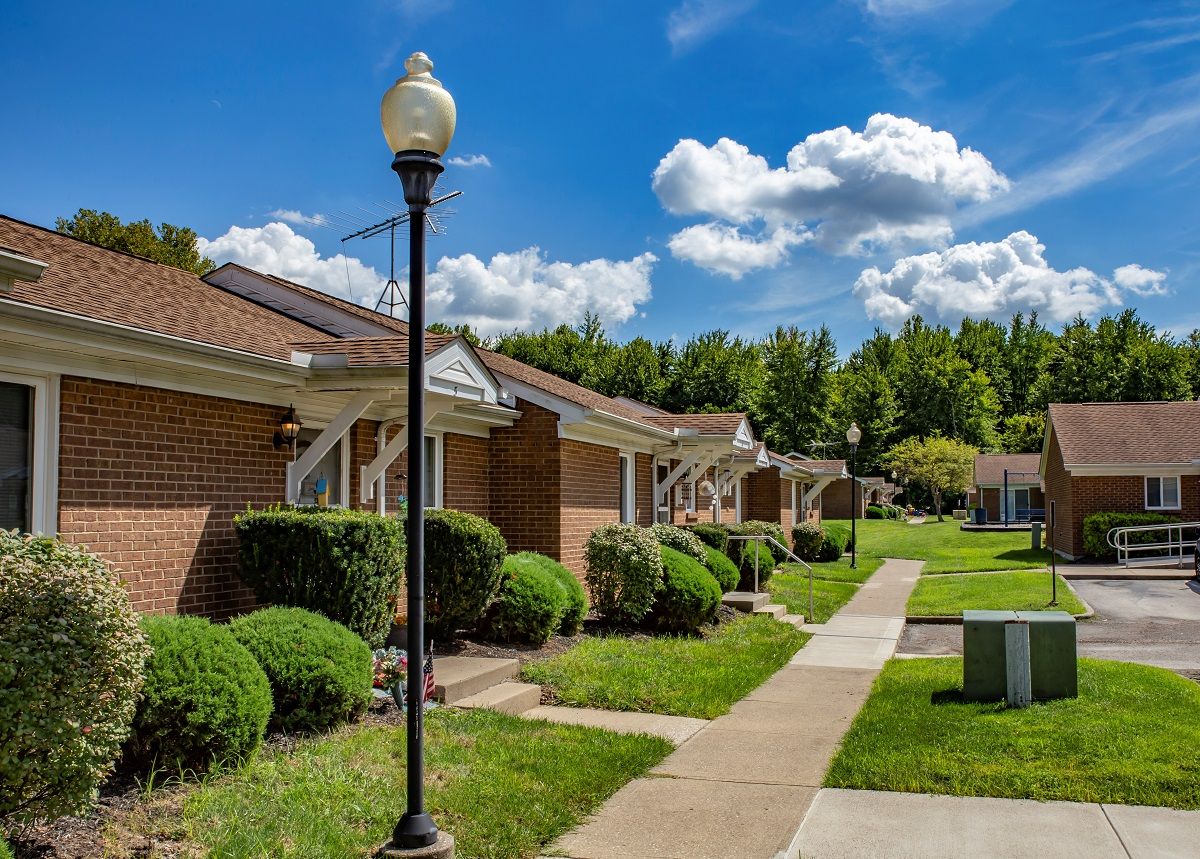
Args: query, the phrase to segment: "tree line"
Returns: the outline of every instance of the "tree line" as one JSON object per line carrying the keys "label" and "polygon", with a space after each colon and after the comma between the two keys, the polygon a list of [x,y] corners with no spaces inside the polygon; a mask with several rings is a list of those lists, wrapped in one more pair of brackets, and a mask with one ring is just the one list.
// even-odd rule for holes
{"label": "tree line", "polygon": [[756,432],[773,450],[840,459],[845,455],[844,430],[855,420],[863,432],[858,455],[864,473],[885,470],[891,446],[910,438],[947,437],[990,452],[1040,452],[1048,403],[1060,402],[1179,400],[1200,397],[1200,329],[1181,339],[1159,330],[1128,309],[1093,322],[1079,316],[1052,333],[1034,313],[1014,315],[1007,325],[988,320],[964,319],[955,330],[913,315],[895,334],[878,328],[841,362],[836,343],[826,325],[811,331],[783,325],[761,338],[742,338],[720,328],[695,335],[683,343],[636,338],[622,343],[609,336],[598,318],[589,315],[582,324],[532,332],[514,331],[481,341],[469,328],[438,325],[435,330],[464,334],[478,344],[604,394],[630,397],[675,412],[747,411]]}

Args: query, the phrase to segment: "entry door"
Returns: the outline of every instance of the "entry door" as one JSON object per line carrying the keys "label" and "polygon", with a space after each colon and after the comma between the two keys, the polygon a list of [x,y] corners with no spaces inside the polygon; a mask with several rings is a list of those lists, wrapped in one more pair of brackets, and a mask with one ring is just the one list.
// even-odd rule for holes
{"label": "entry door", "polygon": [[1009,521],[1014,521],[1023,517],[1027,517],[1030,504],[1029,492],[1029,488],[1008,489],[1008,498],[1007,515]]}

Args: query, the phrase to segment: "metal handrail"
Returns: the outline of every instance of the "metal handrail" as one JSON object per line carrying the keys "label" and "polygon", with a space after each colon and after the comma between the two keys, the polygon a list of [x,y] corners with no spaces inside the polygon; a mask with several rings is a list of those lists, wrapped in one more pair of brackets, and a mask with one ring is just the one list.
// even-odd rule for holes
{"label": "metal handrail", "polygon": [[758,546],[765,540],[780,548],[795,562],[803,566],[808,572],[808,583],[809,613],[805,620],[811,623],[814,613],[814,601],[813,568],[807,563],[796,556],[787,546],[783,545],[768,535],[729,535],[728,539],[735,540],[754,540],[756,544],[755,555],[755,567],[754,592],[758,593],[759,583],[759,564],[760,556]]}
{"label": "metal handrail", "polygon": [[[1136,526],[1126,526],[1111,528],[1106,535],[1106,542],[1117,551],[1118,562],[1128,568],[1132,560],[1139,560],[1145,563],[1162,563],[1168,561],[1177,561],[1179,568],[1183,568],[1185,561],[1184,549],[1189,548],[1194,549],[1197,539],[1196,535],[1185,541],[1183,535],[1184,529],[1193,529],[1200,535],[1200,522],[1183,522],[1179,523],[1164,523]],[[1167,540],[1144,543],[1129,544],[1129,535],[1136,533],[1165,532]],[[1167,550],[1167,555],[1136,559],[1130,556],[1134,553]]]}

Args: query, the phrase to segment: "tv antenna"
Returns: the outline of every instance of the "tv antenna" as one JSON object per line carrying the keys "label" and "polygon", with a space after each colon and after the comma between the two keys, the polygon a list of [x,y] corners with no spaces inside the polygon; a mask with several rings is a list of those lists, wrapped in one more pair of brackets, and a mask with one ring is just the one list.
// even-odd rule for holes
{"label": "tv antenna", "polygon": [[[374,308],[394,318],[398,307],[408,308],[408,302],[395,276],[395,242],[397,227],[403,227],[411,222],[409,211],[398,211],[405,207],[385,199],[386,206],[376,206],[388,216],[380,220],[377,212],[360,207],[370,218],[339,211],[334,216],[325,216],[325,225],[348,233],[341,238],[343,249],[342,254],[346,270],[348,292],[354,302],[349,267],[349,257],[345,250],[346,242],[355,239],[369,239],[386,235],[389,239],[389,278]],[[444,235],[446,231],[441,218],[455,214],[453,210],[443,209],[436,212],[431,209],[460,196],[463,191],[454,191],[435,198],[426,214],[432,236]]]}

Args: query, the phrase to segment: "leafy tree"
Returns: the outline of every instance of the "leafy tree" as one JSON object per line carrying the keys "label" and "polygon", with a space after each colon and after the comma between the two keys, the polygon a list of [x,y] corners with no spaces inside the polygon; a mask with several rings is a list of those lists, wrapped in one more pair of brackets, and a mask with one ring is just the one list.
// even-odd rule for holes
{"label": "leafy tree", "polygon": [[608,368],[608,376],[604,384],[605,392],[612,396],[625,396],[655,405],[661,402],[666,390],[667,382],[664,363],[662,349],[644,338],[637,337],[618,348]]}
{"label": "leafy tree", "polygon": [[863,362],[855,355],[835,374],[832,428],[840,436],[851,422],[856,422],[863,434],[857,453],[860,466],[866,474],[883,469],[883,457],[895,440],[899,413],[895,396],[887,376],[875,365]]}
{"label": "leafy tree", "polygon": [[1000,438],[1000,446],[1005,453],[1041,453],[1045,432],[1046,412],[1037,412],[1030,414],[1012,415],[1004,419]]}
{"label": "leafy tree", "polygon": [[1002,406],[1010,400],[1010,386],[1005,358],[1007,351],[1007,333],[1004,327],[988,319],[978,320],[964,318],[954,338],[955,347],[959,355],[968,362],[972,369],[986,373]]}
{"label": "leafy tree", "polygon": [[474,346],[481,346],[483,343],[476,330],[466,323],[462,323],[452,326],[448,324],[440,322],[436,322],[427,326],[427,331],[431,333],[447,335],[460,335]]}
{"label": "leafy tree", "polygon": [[548,328],[534,334],[516,331],[501,335],[490,341],[491,349],[567,380],[604,393],[614,355],[618,347],[609,340],[598,317],[589,312],[580,326],[574,327],[563,324],[552,330]]}
{"label": "leafy tree", "polygon": [[124,223],[112,213],[80,208],[72,218],[56,218],[56,229],[61,233],[111,249],[137,255],[200,275],[206,274],[216,266],[211,259],[201,256],[197,248],[197,235],[194,230],[165,223],[160,224],[157,233],[148,219]]}
{"label": "leafy tree", "polygon": [[891,372],[900,405],[899,431],[902,436],[922,436],[936,433],[960,439],[980,447],[992,447],[996,439],[995,425],[1000,409],[998,398],[988,376],[959,355],[949,330],[943,326],[926,326],[921,316],[917,315],[907,320],[895,341]]}
{"label": "leafy tree", "polygon": [[1002,403],[1003,413],[1006,417],[1045,409],[1048,401],[1038,398],[1039,384],[1055,345],[1055,336],[1039,323],[1037,313],[1033,310],[1027,320],[1022,313],[1015,314],[1011,320],[1004,354],[1005,372],[1008,382],[1008,399]]}
{"label": "leafy tree", "polygon": [[666,391],[664,407],[675,412],[710,412],[747,410],[761,381],[763,370],[758,347],[737,337],[731,338],[727,330],[714,330],[692,337],[680,351]]}
{"label": "leafy tree", "polygon": [[821,437],[828,423],[834,368],[836,364],[836,345],[829,329],[823,326],[816,332],[804,332],[794,326],[780,327],[762,343],[763,382],[755,393],[752,416],[768,446],[783,451],[799,450],[805,444]]}
{"label": "leafy tree", "polygon": [[941,498],[946,494],[961,494],[972,481],[974,461],[978,448],[957,440],[935,435],[924,439],[910,437],[892,447],[885,458],[885,464],[895,470],[900,478],[920,484],[931,492],[939,522],[944,521]]}

